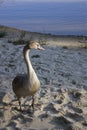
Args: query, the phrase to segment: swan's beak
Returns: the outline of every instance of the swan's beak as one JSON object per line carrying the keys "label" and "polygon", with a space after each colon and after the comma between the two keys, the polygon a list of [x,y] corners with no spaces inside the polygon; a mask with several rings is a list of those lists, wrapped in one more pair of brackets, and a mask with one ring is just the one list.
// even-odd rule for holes
{"label": "swan's beak", "polygon": [[41,50],[45,50],[43,47],[39,46],[38,49]]}

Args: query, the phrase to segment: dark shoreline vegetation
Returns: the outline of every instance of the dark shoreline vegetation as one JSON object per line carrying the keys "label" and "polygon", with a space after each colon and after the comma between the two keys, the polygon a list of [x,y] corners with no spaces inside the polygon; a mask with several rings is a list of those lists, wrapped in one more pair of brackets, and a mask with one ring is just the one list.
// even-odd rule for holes
{"label": "dark shoreline vegetation", "polygon": [[[3,38],[7,36],[11,34],[12,35],[14,36],[16,33],[16,37],[19,37],[15,40],[12,39],[11,41],[11,38],[9,39],[8,40],[9,43],[13,43],[15,45],[21,45],[27,43],[32,40],[33,40],[33,35],[36,35],[38,37],[38,41],[43,45],[46,45],[47,43],[47,38],[50,38],[51,37],[55,39],[58,38],[62,38],[60,39],[64,38],[68,39],[67,38],[70,40],[74,39],[77,40],[78,39],[80,43],[84,43],[85,44],[81,47],[83,48],[87,48],[87,36],[79,35],[55,35],[48,33],[49,34],[43,33],[33,32],[27,31],[20,29],[18,29],[10,27],[0,25],[0,38]],[[29,38],[27,39],[25,39],[25,35],[28,34],[29,36]],[[21,34],[17,34],[17,32],[19,33]],[[8,33],[9,30],[9,34]]]}
{"label": "dark shoreline vegetation", "polygon": [[34,33],[44,35],[48,35],[58,37],[71,37],[78,38],[76,37],[80,38],[78,37],[83,37],[87,38],[87,36],[85,35],[61,35],[48,33],[34,32],[24,30],[15,28],[13,27],[11,27],[0,25],[0,30],[7,31],[8,28],[10,31],[19,31],[23,32],[21,31],[28,33],[29,33],[29,32],[33,34]]}

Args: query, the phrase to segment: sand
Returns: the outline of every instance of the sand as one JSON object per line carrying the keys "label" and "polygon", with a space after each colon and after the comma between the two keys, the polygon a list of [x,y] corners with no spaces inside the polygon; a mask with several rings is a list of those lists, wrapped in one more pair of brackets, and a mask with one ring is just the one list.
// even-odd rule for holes
{"label": "sand", "polygon": [[[45,41],[45,45],[42,46],[46,49],[44,51],[34,50],[31,51],[30,55],[32,64],[39,78],[41,83],[41,87],[39,92],[35,95],[35,111],[33,114],[31,108],[29,107],[31,103],[31,97],[26,97],[25,99],[21,98],[23,112],[19,112],[19,106],[16,98],[12,90],[12,81],[15,76],[19,73],[26,73],[26,66],[23,58],[22,51],[24,45],[15,45],[11,43],[7,42],[10,40],[17,40],[21,31],[22,30],[13,29],[4,27],[5,31],[9,34],[3,38],[0,38],[0,130],[56,130],[86,130],[87,128],[87,50],[83,48],[80,47],[82,47],[84,42],[82,38],[83,37],[56,36],[47,35],[43,35],[44,37],[46,36],[47,40]],[[31,33],[26,33],[25,39],[29,38],[31,34],[33,35],[33,38],[37,40],[43,34]]]}

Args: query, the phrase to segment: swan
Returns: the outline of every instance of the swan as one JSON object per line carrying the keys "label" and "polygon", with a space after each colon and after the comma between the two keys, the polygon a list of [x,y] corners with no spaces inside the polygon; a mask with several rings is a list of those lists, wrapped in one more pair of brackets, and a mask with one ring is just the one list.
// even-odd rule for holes
{"label": "swan", "polygon": [[24,46],[23,50],[23,54],[24,58],[27,68],[27,74],[22,74],[18,75],[13,79],[12,83],[12,87],[13,91],[15,94],[18,100],[20,108],[20,111],[22,111],[20,98],[23,97],[24,97],[24,98],[28,96],[32,96],[32,102],[31,106],[32,106],[34,112],[34,97],[35,93],[39,90],[40,86],[40,82],[33,68],[29,57],[29,53],[31,49],[37,49],[44,50],[44,48],[40,46],[40,45],[39,43],[34,41],[30,41],[29,43]]}

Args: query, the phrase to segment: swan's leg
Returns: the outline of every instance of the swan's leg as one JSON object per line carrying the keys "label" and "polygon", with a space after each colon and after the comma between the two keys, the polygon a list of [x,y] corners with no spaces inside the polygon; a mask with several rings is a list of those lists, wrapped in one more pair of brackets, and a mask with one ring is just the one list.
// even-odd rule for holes
{"label": "swan's leg", "polygon": [[21,104],[21,102],[19,98],[18,97],[18,102],[20,107],[20,111],[22,111]]}
{"label": "swan's leg", "polygon": [[32,104],[31,105],[33,109],[33,113],[34,111],[34,96],[32,96]]}

